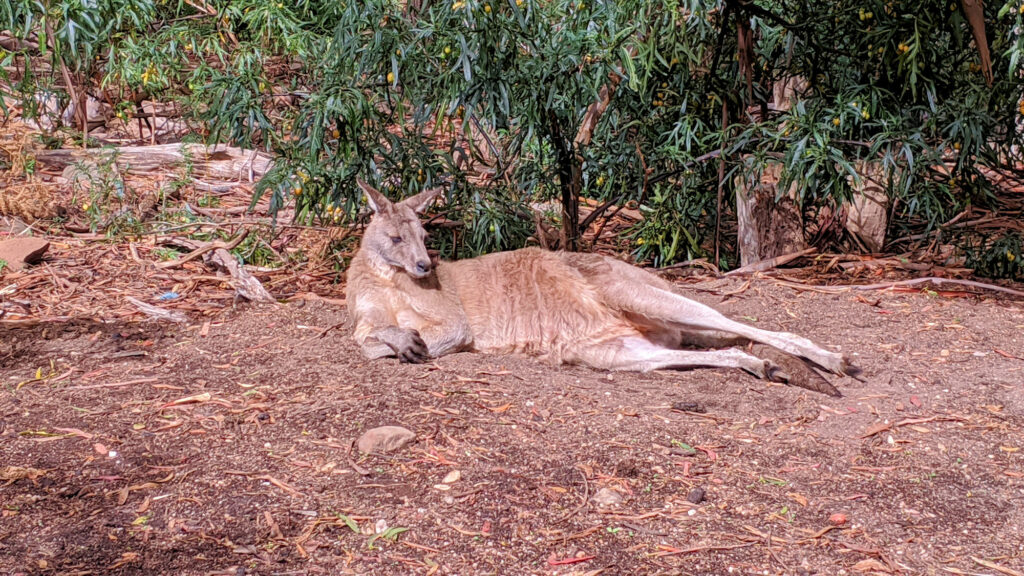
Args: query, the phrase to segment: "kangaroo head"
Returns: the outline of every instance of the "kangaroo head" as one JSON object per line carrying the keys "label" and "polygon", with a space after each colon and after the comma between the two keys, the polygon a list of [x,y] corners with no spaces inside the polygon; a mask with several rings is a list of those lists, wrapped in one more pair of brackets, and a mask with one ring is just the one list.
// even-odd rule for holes
{"label": "kangaroo head", "polygon": [[374,213],[362,239],[361,249],[366,251],[376,260],[384,265],[400,269],[415,278],[424,278],[430,274],[432,266],[425,244],[426,232],[417,216],[440,194],[440,189],[427,190],[397,203],[393,203],[377,190],[361,180],[356,180],[365,194],[370,207]]}

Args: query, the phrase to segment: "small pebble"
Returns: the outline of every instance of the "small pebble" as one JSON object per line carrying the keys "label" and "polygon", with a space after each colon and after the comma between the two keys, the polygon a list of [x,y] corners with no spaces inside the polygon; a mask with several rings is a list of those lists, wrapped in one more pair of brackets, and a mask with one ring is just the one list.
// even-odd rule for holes
{"label": "small pebble", "polygon": [[693,489],[692,489],[686,497],[687,501],[693,504],[698,504],[705,500],[705,492],[703,488],[698,487]]}

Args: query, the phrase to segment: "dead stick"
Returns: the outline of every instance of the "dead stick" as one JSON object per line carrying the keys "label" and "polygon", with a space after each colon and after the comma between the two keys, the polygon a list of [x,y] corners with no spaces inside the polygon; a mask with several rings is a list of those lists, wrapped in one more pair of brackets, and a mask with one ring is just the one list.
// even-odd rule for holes
{"label": "dead stick", "polygon": [[971,287],[1004,293],[1024,298],[1024,292],[991,284],[965,280],[931,277],[923,277],[914,279],[877,284],[863,285],[828,286],[813,285],[777,280],[779,284],[799,289],[808,289],[825,292],[838,293],[853,290],[882,290],[902,286],[910,286],[929,282],[939,286],[943,284],[950,284]]}
{"label": "dead stick", "polygon": [[152,377],[144,378],[126,381],[91,385],[75,386],[67,387],[62,390],[70,391],[85,390],[103,388],[119,387],[158,381],[160,378]]}
{"label": "dead stick", "polygon": [[1008,576],[1024,576],[1022,572],[1008,568],[987,560],[973,556],[971,556],[971,559],[978,564],[997,571]]}
{"label": "dead stick", "polygon": [[72,79],[68,68],[65,62],[63,55],[56,46],[56,41],[52,30],[52,26],[49,18],[44,18],[44,24],[48,41],[54,45],[50,48],[57,56],[61,71],[62,76],[67,86],[68,95],[75,109],[74,112],[76,119],[80,120],[83,132],[82,137],[82,142],[83,148],[87,148],[88,143],[87,114],[84,104],[84,100],[79,93]]}
{"label": "dead stick", "polygon": [[[716,204],[715,236],[714,241],[715,262],[716,266],[720,264],[720,247],[721,215],[725,182],[725,157],[724,153],[725,149],[728,126],[728,109],[726,100],[723,98],[722,107],[722,124],[723,138],[719,152],[718,182]],[[726,14],[723,21],[723,32],[728,21],[728,14]],[[715,58],[717,62],[718,54],[716,53]]]}
{"label": "dead stick", "polygon": [[237,236],[229,242],[218,241],[207,243],[191,252],[182,258],[166,262],[156,264],[157,268],[162,269],[174,268],[199,257],[208,252],[219,249],[231,250],[238,246],[249,234],[249,230],[245,229]]}
{"label": "dead stick", "polygon": [[803,250],[752,263],[732,271],[726,273],[725,276],[729,276],[742,275],[769,270],[788,263],[796,259],[812,253],[817,250],[814,246]]}
{"label": "dead stick", "polygon": [[719,551],[750,547],[760,543],[759,541],[741,544],[729,545],[715,545],[694,547],[686,549],[661,552],[657,553],[656,556],[660,557],[690,554],[707,551]]}

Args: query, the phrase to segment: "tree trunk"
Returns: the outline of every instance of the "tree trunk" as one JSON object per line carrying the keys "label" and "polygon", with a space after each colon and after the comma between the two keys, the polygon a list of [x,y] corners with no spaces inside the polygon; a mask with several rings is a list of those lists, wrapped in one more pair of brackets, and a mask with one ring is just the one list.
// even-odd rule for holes
{"label": "tree trunk", "polygon": [[[757,262],[800,251],[806,248],[801,214],[796,201],[796,185],[791,186],[786,194],[777,194],[782,165],[777,163],[770,163],[761,167],[760,173],[754,172],[750,179],[742,173],[735,178],[738,225],[738,239],[741,265],[745,266]],[[753,159],[748,156],[744,161],[749,162]]]}
{"label": "tree trunk", "polygon": [[860,178],[856,181],[850,176],[846,177],[853,191],[852,202],[846,204],[846,230],[857,236],[871,252],[881,252],[885,240],[888,222],[889,199],[886,193],[884,168],[880,162],[870,161],[858,161],[854,166]]}
{"label": "tree trunk", "polygon": [[579,223],[579,197],[582,186],[582,168],[573,150],[573,145],[563,135],[557,119],[552,112],[549,121],[549,136],[556,153],[559,180],[561,191],[562,215],[562,227],[560,241],[561,249],[571,251],[578,251]]}

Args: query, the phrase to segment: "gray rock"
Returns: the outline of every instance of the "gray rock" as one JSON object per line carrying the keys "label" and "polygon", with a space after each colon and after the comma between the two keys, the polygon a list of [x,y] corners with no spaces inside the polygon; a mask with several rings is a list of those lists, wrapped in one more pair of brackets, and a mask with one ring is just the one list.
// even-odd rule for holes
{"label": "gray rock", "polygon": [[602,488],[593,496],[593,502],[599,507],[611,507],[619,504],[624,500],[621,494],[614,490],[609,488]]}
{"label": "gray rock", "polygon": [[416,439],[416,434],[405,428],[397,426],[383,426],[368,430],[358,439],[357,446],[360,451],[365,453],[382,452],[390,452],[399,450]]}
{"label": "gray rock", "polygon": [[687,501],[693,504],[698,504],[705,500],[705,490],[699,487],[695,487],[697,488],[692,489],[687,496]]}

